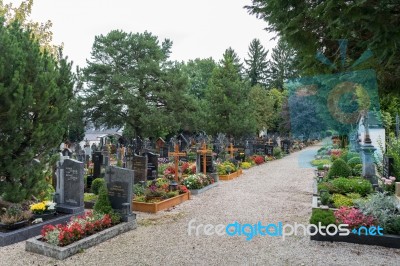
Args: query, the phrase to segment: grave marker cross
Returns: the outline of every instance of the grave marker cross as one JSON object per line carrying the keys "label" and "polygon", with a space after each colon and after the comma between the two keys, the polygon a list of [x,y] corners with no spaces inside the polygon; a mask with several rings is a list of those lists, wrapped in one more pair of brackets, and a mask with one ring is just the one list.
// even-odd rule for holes
{"label": "grave marker cross", "polygon": [[200,150],[196,150],[198,151],[196,152],[202,155],[203,155],[203,172],[206,176],[207,170],[206,172],[207,167],[206,169],[206,163],[207,153],[211,153],[213,151],[208,149],[207,150],[207,146],[205,142],[204,141]]}
{"label": "grave marker cross", "polygon": [[234,144],[230,143],[230,147],[225,150],[228,151],[230,154],[231,160],[234,156],[234,152],[237,151],[238,151],[238,149],[233,147],[233,145]]}
{"label": "grave marker cross", "polygon": [[186,152],[179,152],[179,144],[175,144],[174,152],[169,152],[168,155],[170,157],[174,157],[175,173],[175,181],[178,182],[178,175],[179,157],[182,156],[186,156]]}

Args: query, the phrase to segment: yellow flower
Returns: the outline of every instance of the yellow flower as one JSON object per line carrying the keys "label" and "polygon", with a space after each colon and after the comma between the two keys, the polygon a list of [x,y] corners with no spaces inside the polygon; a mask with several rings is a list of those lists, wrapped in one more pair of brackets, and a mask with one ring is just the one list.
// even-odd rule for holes
{"label": "yellow flower", "polygon": [[39,212],[44,212],[46,209],[46,204],[42,202],[41,202],[34,204],[30,205],[30,210],[35,213],[36,211],[36,213]]}

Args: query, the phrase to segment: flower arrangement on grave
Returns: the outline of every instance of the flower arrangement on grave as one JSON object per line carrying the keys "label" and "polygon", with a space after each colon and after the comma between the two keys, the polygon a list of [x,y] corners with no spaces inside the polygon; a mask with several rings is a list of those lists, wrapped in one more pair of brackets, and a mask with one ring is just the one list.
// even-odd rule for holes
{"label": "flower arrangement on grave", "polygon": [[42,237],[43,241],[56,246],[66,246],[83,238],[91,235],[95,233],[103,230],[112,226],[113,222],[110,214],[103,214],[89,211],[84,216],[73,217],[69,223],[65,225],[61,224],[55,225],[48,225],[44,226],[41,232]]}
{"label": "flower arrangement on grave", "polygon": [[395,187],[396,177],[391,176],[387,178],[383,177],[381,179],[382,188],[386,191],[390,193],[394,193],[395,191]]}
{"label": "flower arrangement on grave", "polygon": [[233,163],[229,161],[224,161],[226,162],[218,163],[217,166],[217,171],[219,175],[226,175],[234,172],[237,171],[237,167]]}
{"label": "flower arrangement on grave", "polygon": [[33,214],[39,214],[50,213],[55,211],[56,203],[51,201],[44,201],[40,202],[30,205],[30,209]]}
{"label": "flower arrangement on grave", "polygon": [[202,173],[197,173],[199,174],[194,174],[190,175],[186,178],[183,180],[182,184],[188,188],[189,189],[200,189],[205,187],[216,182],[213,180],[215,179],[210,176]]}
{"label": "flower arrangement on grave", "polygon": [[196,164],[194,163],[184,162],[181,167],[181,170],[182,174],[187,175],[195,174],[196,172]]}
{"label": "flower arrangement on grave", "polygon": [[177,185],[176,190],[171,190],[170,180],[164,177],[162,178],[158,178],[152,181],[148,181],[144,189],[135,189],[135,197],[134,201],[151,203],[152,202],[158,202],[170,198],[177,196],[188,191],[186,186],[181,185]]}
{"label": "flower arrangement on grave", "polygon": [[167,165],[169,166],[165,169],[163,173],[164,177],[165,178],[169,180],[174,180],[175,176],[175,169],[173,165]]}
{"label": "flower arrangement on grave", "polygon": [[249,162],[242,162],[241,164],[241,168],[244,169],[248,169],[253,165]]}
{"label": "flower arrangement on grave", "polygon": [[2,209],[0,217],[0,223],[3,225],[7,226],[19,223],[25,221],[27,221],[32,218],[32,212],[29,210],[25,210],[19,205],[12,205],[11,207],[5,208]]}
{"label": "flower arrangement on grave", "polygon": [[349,228],[350,229],[357,228],[361,226],[364,226],[369,227],[377,224],[377,223],[376,219],[372,216],[368,215],[364,215],[359,209],[346,207],[341,207],[340,209],[334,212],[335,217],[338,224],[348,224]]}
{"label": "flower arrangement on grave", "polygon": [[264,162],[264,157],[262,156],[257,155],[253,157],[253,162],[254,160],[255,164],[259,165],[264,163],[265,161]]}

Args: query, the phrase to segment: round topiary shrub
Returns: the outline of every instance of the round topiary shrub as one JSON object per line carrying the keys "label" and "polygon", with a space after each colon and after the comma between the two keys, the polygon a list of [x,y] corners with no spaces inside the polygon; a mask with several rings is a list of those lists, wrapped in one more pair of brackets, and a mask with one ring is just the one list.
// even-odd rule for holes
{"label": "round topiary shrub", "polygon": [[347,163],[352,169],[357,165],[362,163],[361,160],[361,158],[359,157],[354,157],[350,159],[350,161],[349,159]]}
{"label": "round topiary shrub", "polygon": [[276,158],[281,158],[282,156],[282,151],[280,147],[275,147],[273,150],[273,156]]}
{"label": "round topiary shrub", "polygon": [[102,178],[97,178],[93,180],[91,187],[91,192],[96,195],[100,194],[99,193],[99,189],[103,186],[105,185],[105,180]]}
{"label": "round topiary shrub", "polygon": [[327,226],[331,224],[335,224],[336,223],[336,219],[332,210],[325,210],[317,209],[313,209],[312,211],[312,215],[310,219],[310,224],[318,225],[319,223],[320,222],[322,226]]}
{"label": "round topiary shrub", "polygon": [[354,166],[352,170],[353,174],[353,176],[361,176],[362,174],[362,170],[363,166],[362,164],[358,164]]}
{"label": "round topiary shrub", "polygon": [[360,154],[356,152],[348,152],[346,158],[345,162],[346,161],[347,162],[353,158],[356,157],[360,157]]}
{"label": "round topiary shrub", "polygon": [[339,158],[333,162],[333,163],[328,173],[327,177],[330,179],[340,177],[348,177],[352,175],[352,171],[348,164],[347,166],[345,161]]}
{"label": "round topiary shrub", "polygon": [[110,201],[108,195],[108,194],[107,188],[104,182],[99,188],[98,195],[98,199],[95,204],[93,208],[95,212],[105,214],[112,214],[113,212]]}

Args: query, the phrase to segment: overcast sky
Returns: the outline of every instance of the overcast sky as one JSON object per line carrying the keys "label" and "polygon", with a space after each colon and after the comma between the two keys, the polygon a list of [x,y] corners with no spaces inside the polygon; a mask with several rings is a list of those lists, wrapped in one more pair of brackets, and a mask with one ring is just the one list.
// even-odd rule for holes
{"label": "overcast sky", "polygon": [[[248,46],[252,39],[259,38],[264,46],[270,50],[277,42],[270,39],[275,35],[265,32],[266,23],[247,13],[243,6],[251,4],[251,0],[140,0],[34,0],[31,19],[40,22],[51,20],[53,24],[52,30],[54,34],[53,43],[58,44],[64,42],[64,54],[74,61],[74,65],[85,66],[86,60],[90,58],[90,53],[95,35],[106,34],[113,29],[119,29],[129,32],[140,32],[149,31],[161,39],[168,38],[173,41],[171,60],[186,61],[190,59],[212,57],[217,60],[221,59],[222,55],[226,48],[232,47],[242,59],[247,56]],[[19,0],[8,1],[4,0],[4,4],[11,1],[14,5],[23,2]]]}

